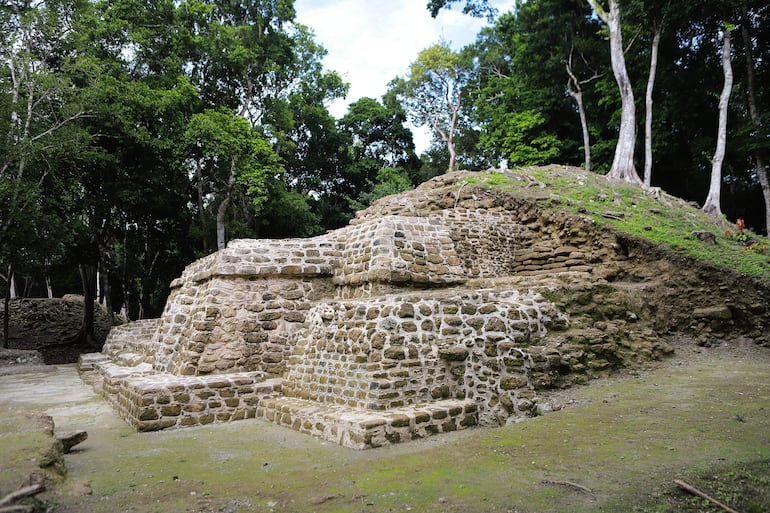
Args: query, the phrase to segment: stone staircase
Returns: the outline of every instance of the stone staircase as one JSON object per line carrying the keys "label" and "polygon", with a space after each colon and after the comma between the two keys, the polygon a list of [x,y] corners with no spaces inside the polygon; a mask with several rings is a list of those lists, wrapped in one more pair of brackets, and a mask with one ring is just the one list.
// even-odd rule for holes
{"label": "stone staircase", "polygon": [[464,429],[478,424],[478,409],[475,401],[454,399],[435,401],[430,403],[390,409],[386,411],[375,411],[344,405],[331,404],[293,397],[276,397],[260,400],[257,416],[279,425],[288,427],[300,432],[335,442],[343,446],[355,449],[375,448],[390,444],[423,438],[432,435]]}

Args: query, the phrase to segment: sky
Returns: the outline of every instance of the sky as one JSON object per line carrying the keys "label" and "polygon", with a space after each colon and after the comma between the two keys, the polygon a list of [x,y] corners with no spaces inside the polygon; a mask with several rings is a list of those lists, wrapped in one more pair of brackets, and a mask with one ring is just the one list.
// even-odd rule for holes
{"label": "sky", "polygon": [[[470,17],[461,12],[462,4],[455,4],[452,10],[443,9],[434,20],[426,8],[427,0],[295,0],[296,21],[311,28],[315,34],[315,40],[329,52],[323,62],[327,69],[337,71],[350,86],[347,98],[330,104],[330,113],[339,119],[345,114],[349,104],[363,97],[379,99],[387,90],[387,84],[397,76],[405,77],[410,63],[415,60],[420,51],[442,40],[449,42],[452,48],[457,50],[474,41],[481,28],[487,24],[486,20]],[[430,142],[430,136],[426,130],[413,130],[418,154],[426,149]],[[492,2],[502,13],[512,8],[513,1],[496,0]]]}

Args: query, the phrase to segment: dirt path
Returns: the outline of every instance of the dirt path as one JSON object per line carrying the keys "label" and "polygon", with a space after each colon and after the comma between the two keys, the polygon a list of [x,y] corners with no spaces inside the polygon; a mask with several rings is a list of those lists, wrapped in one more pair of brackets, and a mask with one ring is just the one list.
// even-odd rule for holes
{"label": "dirt path", "polygon": [[[567,405],[564,410],[499,429],[477,429],[371,451],[352,451],[259,421],[253,421],[153,433],[135,433],[78,378],[73,366],[46,367],[0,375],[0,456],[24,430],[24,415],[35,410],[53,415],[58,430],[86,429],[90,438],[65,458],[70,479],[60,490],[47,494],[53,512],[285,512],[491,511],[546,512],[630,511],[629,505],[655,499],[673,488],[672,482],[720,464],[770,459],[770,352],[746,342],[705,348],[679,346],[675,356],[656,367],[555,394],[553,400]],[[8,492],[22,479],[7,462],[0,461],[0,494]],[[568,483],[586,486],[588,492]]]}

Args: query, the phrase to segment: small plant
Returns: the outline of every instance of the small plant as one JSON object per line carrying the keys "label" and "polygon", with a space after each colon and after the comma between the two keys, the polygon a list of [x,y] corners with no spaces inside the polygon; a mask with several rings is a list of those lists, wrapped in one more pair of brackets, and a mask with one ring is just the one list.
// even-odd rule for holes
{"label": "small plant", "polygon": [[750,232],[746,230],[745,221],[740,217],[735,224],[735,231],[729,230],[729,229],[725,231],[725,236],[730,239],[735,241],[743,246],[744,250],[761,255],[767,254],[770,250],[770,246],[766,243],[753,236]]}

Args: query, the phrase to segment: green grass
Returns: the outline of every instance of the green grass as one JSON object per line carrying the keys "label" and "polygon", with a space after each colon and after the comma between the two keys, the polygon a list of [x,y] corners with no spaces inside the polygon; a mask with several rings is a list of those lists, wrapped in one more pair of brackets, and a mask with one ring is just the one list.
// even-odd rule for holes
{"label": "green grass", "polygon": [[[92,496],[53,495],[62,513],[132,511],[156,511],[160,513],[281,511],[301,513],[422,512],[430,513],[499,512],[595,513],[611,511],[672,512],[692,499],[673,487],[673,479],[682,479],[731,504],[736,494],[728,493],[728,483],[713,485],[712,476],[738,482],[756,507],[768,509],[770,497],[750,495],[749,486],[762,486],[768,473],[751,465],[770,459],[768,404],[770,385],[767,359],[744,361],[728,354],[697,366],[673,367],[635,379],[602,383],[575,391],[576,405],[561,411],[502,428],[470,430],[431,440],[368,451],[352,451],[258,421],[163,432],[122,434],[131,431],[112,416],[89,427],[89,438],[79,452],[66,456],[71,478],[91,482]],[[555,482],[575,482],[592,490],[586,494]],[[738,411],[744,422],[734,419]]]}
{"label": "green grass", "polygon": [[[658,195],[641,187],[628,184],[610,182],[603,176],[561,166],[515,169],[514,176],[485,172],[469,177],[467,181],[468,185],[501,190],[520,197],[528,197],[553,210],[563,210],[588,217],[598,224],[609,226],[620,232],[661,245],[679,254],[720,266],[766,281],[770,281],[770,243],[757,234],[746,232],[741,236],[756,238],[760,243],[748,248],[743,245],[739,237],[726,235],[727,230],[735,232],[734,226],[725,220],[708,216],[695,206],[680,199],[669,196],[662,192]],[[716,245],[711,245],[697,239],[691,232],[704,230],[713,233],[716,238]],[[545,188],[534,187],[526,180],[518,179],[515,175],[528,175],[545,184]]]}
{"label": "green grass", "polygon": [[[770,502],[770,460],[762,459],[744,463],[723,463],[687,477],[685,482],[718,501],[738,511],[749,513],[765,513]],[[686,493],[673,486],[658,493],[630,511],[638,513],[717,513],[724,510],[706,499]]]}

